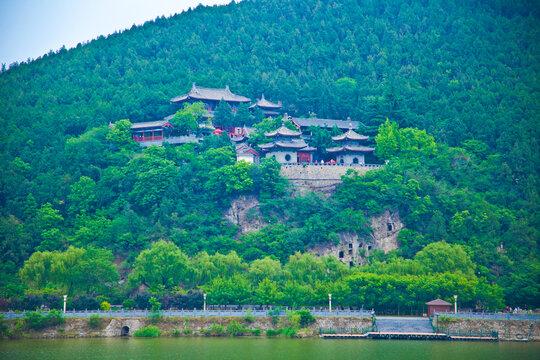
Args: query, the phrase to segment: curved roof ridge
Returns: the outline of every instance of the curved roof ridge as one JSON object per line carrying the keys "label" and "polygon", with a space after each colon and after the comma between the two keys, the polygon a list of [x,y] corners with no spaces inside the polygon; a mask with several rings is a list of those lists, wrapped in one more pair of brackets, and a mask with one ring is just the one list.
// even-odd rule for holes
{"label": "curved roof ridge", "polygon": [[352,124],[349,128],[349,130],[345,133],[344,134],[332,137],[333,142],[334,141],[342,141],[346,139],[351,140],[368,140],[369,136],[362,135],[357,133],[353,130],[352,129]]}

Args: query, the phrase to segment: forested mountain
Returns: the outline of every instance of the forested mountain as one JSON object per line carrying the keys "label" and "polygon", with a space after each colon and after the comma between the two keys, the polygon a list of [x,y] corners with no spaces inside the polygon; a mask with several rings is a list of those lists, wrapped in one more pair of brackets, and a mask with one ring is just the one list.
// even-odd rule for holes
{"label": "forested mountain", "polygon": [[[30,282],[31,266],[18,273],[33,252],[36,269],[86,256],[105,265],[116,257],[121,276],[127,276],[140,262],[141,251],[160,239],[170,240],[184,253],[207,264],[200,252],[237,252],[248,262],[270,256],[287,264],[290,255],[316,243],[332,240],[339,231],[367,232],[366,217],[388,208],[399,209],[407,226],[400,236],[401,252],[378,257],[370,268],[375,277],[395,271],[404,277],[442,271],[438,264],[413,263],[425,245],[443,240],[466,249],[477,286],[491,287],[493,308],[502,303],[539,306],[538,210],[540,103],[539,74],[540,7],[537,1],[518,0],[382,1],[248,0],[219,7],[200,7],[169,18],[160,18],[129,30],[46,55],[29,63],[14,65],[0,74],[0,212],[1,294],[5,298],[64,290],[74,294],[106,295],[117,301],[133,289],[128,287],[69,287],[77,281],[42,275],[42,282]],[[281,100],[287,112],[299,116],[313,112],[322,117],[359,120],[369,133],[380,126],[377,155],[391,164],[384,170],[347,178],[334,196],[328,199],[312,195],[292,199],[274,161],[255,166],[234,162],[234,152],[225,139],[209,138],[201,147],[151,148],[143,152],[106,125],[126,118],[133,122],[160,119],[178,110],[168,99],[189,91],[192,83],[208,87],[230,86],[232,91],[255,99],[263,92],[268,99]],[[268,226],[256,233],[240,236],[235,228],[221,220],[230,200],[241,193],[258,196]],[[200,288],[215,278],[148,284],[157,294],[177,287]],[[222,282],[245,275],[246,263],[236,271],[220,273]],[[277,279],[245,278],[254,288],[264,281],[276,281],[277,288],[289,286]],[[194,261],[188,268],[195,273],[205,267]]]}

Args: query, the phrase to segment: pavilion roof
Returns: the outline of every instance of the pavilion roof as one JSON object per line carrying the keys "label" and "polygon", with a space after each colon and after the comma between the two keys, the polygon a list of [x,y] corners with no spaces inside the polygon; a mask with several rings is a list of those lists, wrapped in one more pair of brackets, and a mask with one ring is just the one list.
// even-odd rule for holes
{"label": "pavilion roof", "polygon": [[359,141],[364,140],[368,140],[370,136],[361,135],[352,130],[352,124],[348,125],[350,126],[349,130],[345,133],[344,134],[332,137],[333,142],[334,141],[353,140]]}
{"label": "pavilion roof", "polygon": [[314,118],[290,118],[290,120],[294,122],[297,126],[306,128],[312,126],[320,127],[325,128],[333,128],[335,124],[339,129],[344,130],[349,129],[351,123],[353,127],[356,128],[361,124],[357,121],[343,120],[325,119],[321,119],[313,117]]}
{"label": "pavilion roof", "polygon": [[236,146],[236,152],[240,154],[246,154],[250,153],[256,156],[259,156],[259,153],[254,149],[248,145],[244,143]]}
{"label": "pavilion roof", "polygon": [[346,145],[348,146],[344,146],[332,148],[327,148],[327,152],[331,153],[342,152],[373,152],[375,149],[371,147],[362,146],[356,145],[358,146],[352,145]]}
{"label": "pavilion roof", "polygon": [[282,107],[281,103],[273,103],[269,101],[264,98],[264,94],[263,92],[261,99],[257,99],[257,102],[254,104],[250,106],[250,109],[257,107],[271,109],[279,109]]}
{"label": "pavilion roof", "polygon": [[426,303],[426,305],[437,305],[452,306],[452,304],[441,299],[437,299]]}
{"label": "pavilion roof", "polygon": [[166,117],[165,119],[157,121],[133,123],[131,129],[134,130],[146,128],[149,128],[162,127],[169,123],[169,121]]}
{"label": "pavilion roof", "polygon": [[295,131],[288,128],[284,125],[283,124],[280,128],[274,131],[265,134],[266,137],[284,136],[289,137],[299,137],[301,134],[301,132]]}
{"label": "pavilion roof", "polygon": [[197,87],[194,82],[189,93],[172,98],[170,101],[174,103],[182,102],[189,99],[202,100],[208,100],[219,101],[223,100],[229,102],[249,102],[252,100],[246,97],[234,94],[231,92],[228,85],[223,89],[209,88]]}
{"label": "pavilion roof", "polygon": [[292,149],[304,151],[314,151],[317,149],[309,147],[305,141],[301,139],[291,141],[279,141],[271,143],[264,144],[258,145],[262,150],[279,149],[279,148],[284,149]]}

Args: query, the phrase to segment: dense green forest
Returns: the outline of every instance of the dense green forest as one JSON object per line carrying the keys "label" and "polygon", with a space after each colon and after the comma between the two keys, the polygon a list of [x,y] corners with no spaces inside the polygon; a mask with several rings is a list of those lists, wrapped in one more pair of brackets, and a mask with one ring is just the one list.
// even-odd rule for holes
{"label": "dense green forest", "polygon": [[[536,1],[294,1],[260,0],[219,7],[200,7],[169,18],[160,18],[130,30],[48,54],[29,63],[14,64],[0,74],[0,294],[4,308],[59,295],[106,299],[117,303],[142,291],[164,297],[186,296],[188,290],[205,290],[215,303],[264,301],[290,305],[293,298],[306,304],[321,304],[323,292],[331,288],[342,305],[416,309],[431,296],[449,298],[454,290],[462,288],[464,305],[497,308],[505,305],[540,306],[539,219],[538,207],[540,106],[539,73],[540,7]],[[267,159],[257,166],[235,161],[234,150],[227,137],[209,137],[199,146],[149,148],[143,151],[129,140],[124,123],[159,119],[179,110],[167,100],[188,91],[192,82],[209,87],[230,87],[236,94],[280,100],[289,114],[358,120],[364,124],[363,132],[376,137],[376,156],[388,166],[361,176],[351,173],[331,198],[313,194],[297,196],[279,175],[279,164]],[[368,218],[386,209],[399,210],[406,227],[399,235],[400,250],[386,254],[375,252],[366,260],[368,265],[349,270],[330,258],[315,259],[301,254],[312,245],[335,241],[341,232],[369,233]],[[222,217],[233,198],[245,194],[257,196],[266,226],[258,232],[243,235]],[[147,257],[157,247],[170,246],[171,269],[157,282],[145,277]],[[292,267],[303,258],[301,267],[319,275],[305,276]],[[263,261],[270,267],[257,276],[251,270]],[[218,295],[223,289],[240,287],[235,294]],[[275,124],[265,119],[256,126],[262,130]]]}

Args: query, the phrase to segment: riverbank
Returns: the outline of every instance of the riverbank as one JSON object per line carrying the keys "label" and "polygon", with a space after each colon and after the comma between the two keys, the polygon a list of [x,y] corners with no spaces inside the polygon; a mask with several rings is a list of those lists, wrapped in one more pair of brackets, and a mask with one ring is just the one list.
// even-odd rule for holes
{"label": "riverbank", "polygon": [[[358,317],[331,316],[327,317],[316,317],[315,322],[303,328],[296,326],[285,317],[165,317],[157,319],[152,319],[147,317],[135,318],[131,317],[127,318],[118,317],[110,318],[66,318],[63,323],[38,330],[31,329],[24,327],[22,320],[3,320],[7,328],[6,334],[9,339],[49,339],[72,338],[109,338],[125,336],[132,336],[138,330],[150,325],[158,328],[162,337],[203,337],[230,336],[229,325],[234,322],[244,331],[234,332],[235,336],[244,336],[248,337],[268,335],[275,336],[289,336],[301,338],[319,337],[319,328],[328,329],[355,329],[368,328],[372,326],[372,319],[368,317]],[[439,333],[448,330],[466,333],[470,331],[475,332],[480,330],[497,332],[500,341],[540,341],[540,324],[534,321],[514,320],[458,319],[439,320]],[[436,322],[433,328],[437,328]]]}
{"label": "riverbank", "polygon": [[[247,330],[239,336],[254,336],[258,334],[264,336],[269,329],[277,333],[280,329],[290,329],[294,327],[286,317],[257,317],[253,318],[239,317],[164,317],[159,319],[143,318],[129,318],[99,318],[93,322],[88,318],[68,318],[61,324],[44,328],[39,330],[25,329],[21,326],[21,320],[4,320],[8,327],[9,338],[18,339],[16,338],[32,339],[118,337],[123,336],[133,336],[134,332],[150,325],[155,326],[161,331],[161,336],[228,336],[226,329],[234,321]],[[365,317],[316,317],[314,323],[304,328],[298,328],[293,336],[302,338],[318,336],[319,328],[365,328],[372,325],[372,319]],[[289,331],[290,335],[294,331]]]}

